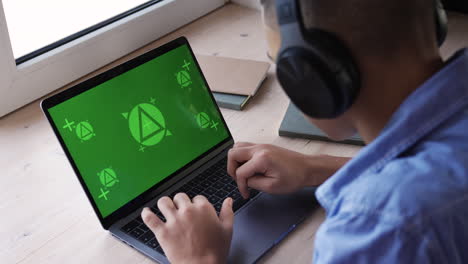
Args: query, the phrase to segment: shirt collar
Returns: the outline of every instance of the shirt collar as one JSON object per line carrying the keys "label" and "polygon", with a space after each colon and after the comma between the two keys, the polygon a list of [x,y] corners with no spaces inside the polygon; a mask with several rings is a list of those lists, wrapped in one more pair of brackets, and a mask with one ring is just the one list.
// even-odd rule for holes
{"label": "shirt collar", "polygon": [[370,144],[362,149],[356,157],[318,188],[316,195],[321,204],[326,208],[329,200],[330,202],[339,192],[342,187],[365,172],[377,172],[391,160],[407,150],[449,118],[466,107],[468,103],[468,49],[463,49],[456,53],[439,72],[434,75],[410,95],[406,99],[395,112],[378,137]]}

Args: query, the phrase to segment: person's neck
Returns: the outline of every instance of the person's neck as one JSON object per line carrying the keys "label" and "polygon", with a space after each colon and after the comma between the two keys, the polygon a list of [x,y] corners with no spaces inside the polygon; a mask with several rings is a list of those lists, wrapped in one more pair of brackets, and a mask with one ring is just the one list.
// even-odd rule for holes
{"label": "person's neck", "polygon": [[369,64],[366,70],[367,76],[363,76],[362,88],[359,96],[355,104],[350,110],[350,116],[354,126],[367,144],[373,141],[380,133],[385,126],[389,121],[393,114],[408,96],[419,87],[434,74],[443,67],[443,62],[439,55],[423,61],[410,58],[403,60],[396,60],[392,63],[385,63],[385,70],[378,64],[373,65]]}

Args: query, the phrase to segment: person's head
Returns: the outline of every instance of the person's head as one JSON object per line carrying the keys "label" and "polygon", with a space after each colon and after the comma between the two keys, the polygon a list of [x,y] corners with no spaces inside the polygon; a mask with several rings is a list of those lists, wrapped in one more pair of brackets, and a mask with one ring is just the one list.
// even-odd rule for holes
{"label": "person's head", "polygon": [[334,33],[338,38],[346,44],[360,71],[361,81],[360,93],[351,108],[342,115],[334,119],[310,119],[319,127],[332,138],[338,140],[344,139],[352,135],[358,130],[367,141],[371,141],[376,135],[377,130],[382,129],[388,119],[401,102],[426,79],[435,71],[441,61],[438,48],[434,13],[435,8],[434,1],[428,0],[299,0],[304,25],[306,29],[316,28]]}

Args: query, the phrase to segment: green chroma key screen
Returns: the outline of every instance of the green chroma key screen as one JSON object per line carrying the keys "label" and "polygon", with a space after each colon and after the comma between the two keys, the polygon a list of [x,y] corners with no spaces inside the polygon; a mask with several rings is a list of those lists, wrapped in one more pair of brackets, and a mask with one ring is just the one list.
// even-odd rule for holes
{"label": "green chroma key screen", "polygon": [[73,159],[102,216],[106,217],[119,208],[227,138],[229,134],[203,80],[189,49],[185,44],[164,54],[49,109],[50,115]]}

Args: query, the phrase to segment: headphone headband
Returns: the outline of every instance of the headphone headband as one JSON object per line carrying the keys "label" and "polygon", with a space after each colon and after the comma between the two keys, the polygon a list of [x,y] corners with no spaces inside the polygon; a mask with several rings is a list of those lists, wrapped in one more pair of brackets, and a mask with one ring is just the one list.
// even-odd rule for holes
{"label": "headphone headband", "polygon": [[298,22],[301,21],[299,2],[295,0],[279,0],[277,1],[276,2],[277,14],[278,24],[281,25]]}

